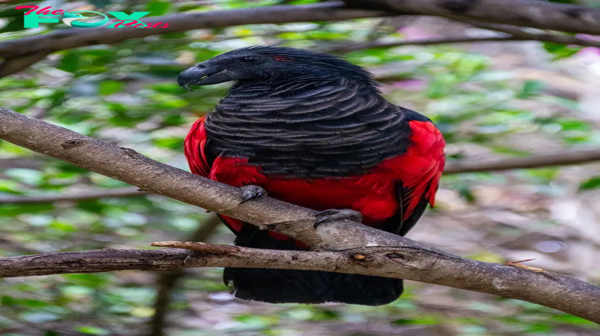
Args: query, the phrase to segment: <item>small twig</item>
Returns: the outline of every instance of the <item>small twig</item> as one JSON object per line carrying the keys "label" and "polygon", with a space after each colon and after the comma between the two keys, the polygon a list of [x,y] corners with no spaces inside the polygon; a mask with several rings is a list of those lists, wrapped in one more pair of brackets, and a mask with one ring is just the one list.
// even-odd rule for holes
{"label": "small twig", "polygon": [[537,259],[535,258],[530,258],[532,259],[528,259],[516,261],[509,261],[504,263],[504,265],[509,266],[517,267],[523,269],[529,270],[537,272],[541,272],[546,273],[546,271],[540,268],[528,266],[523,264],[525,262],[533,261]]}
{"label": "small twig", "polygon": [[177,248],[195,251],[202,252],[219,254],[224,253],[235,253],[240,252],[239,247],[231,245],[217,245],[209,244],[201,242],[188,242],[168,241],[163,242],[155,242],[150,245],[156,247],[173,248]]}

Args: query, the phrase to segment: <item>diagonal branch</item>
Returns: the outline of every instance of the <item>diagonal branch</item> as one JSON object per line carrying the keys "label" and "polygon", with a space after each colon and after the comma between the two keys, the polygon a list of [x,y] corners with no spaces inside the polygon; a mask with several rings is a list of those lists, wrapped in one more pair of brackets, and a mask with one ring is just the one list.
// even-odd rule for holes
{"label": "diagonal branch", "polygon": [[0,260],[0,275],[9,276],[39,275],[72,272],[107,271],[124,269],[167,270],[182,267],[208,267],[212,266],[309,269],[395,277],[473,290],[536,303],[564,311],[600,323],[600,288],[572,278],[465,259],[431,248],[406,238],[371,228],[356,222],[346,220],[326,223],[315,229],[313,224],[316,211],[266,197],[240,204],[242,199],[239,189],[200,177],[150,159],[130,149],[120,147],[67,130],[0,107],[0,138],[13,143],[139,187],[145,190],[160,194],[256,225],[261,228],[276,231],[304,242],[314,249],[352,252],[328,252],[255,250],[223,245],[200,253],[172,250],[145,251],[135,250],[111,250],[4,258]]}
{"label": "diagonal branch", "polygon": [[444,17],[460,21],[474,21],[553,30],[568,32],[594,34],[600,34],[600,9],[575,5],[556,3],[534,0],[401,0],[345,0],[344,2],[350,6],[355,8],[383,10],[389,12],[393,12],[404,15],[426,15]]}

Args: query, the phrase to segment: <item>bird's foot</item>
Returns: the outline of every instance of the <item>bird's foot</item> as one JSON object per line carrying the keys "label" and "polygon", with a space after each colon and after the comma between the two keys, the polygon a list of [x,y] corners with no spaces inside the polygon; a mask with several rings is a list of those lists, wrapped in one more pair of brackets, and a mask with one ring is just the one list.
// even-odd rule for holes
{"label": "bird's foot", "polygon": [[362,215],[360,212],[349,209],[330,209],[319,212],[315,215],[316,219],[314,226],[315,229],[322,224],[328,222],[339,220],[350,220],[360,222],[362,222]]}
{"label": "bird's foot", "polygon": [[257,199],[263,196],[267,195],[267,193],[263,188],[256,185],[246,185],[241,187],[240,187],[242,194],[242,201],[239,203],[242,204],[251,200]]}
{"label": "bird's foot", "polygon": [[519,268],[528,270],[536,272],[540,272],[545,273],[546,271],[540,268],[528,266],[521,263],[526,262],[527,262],[535,260],[535,257],[534,259],[530,259],[515,261],[509,261],[505,263],[503,265],[517,267]]}

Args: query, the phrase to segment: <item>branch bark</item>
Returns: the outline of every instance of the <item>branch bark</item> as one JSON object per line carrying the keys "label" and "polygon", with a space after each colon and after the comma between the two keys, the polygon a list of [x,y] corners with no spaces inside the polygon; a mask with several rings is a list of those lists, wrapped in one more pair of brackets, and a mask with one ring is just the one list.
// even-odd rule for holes
{"label": "branch bark", "polygon": [[[0,258],[0,277],[44,275],[62,273],[88,273],[125,270],[159,271],[195,267],[230,267],[314,270],[371,275],[428,282],[521,299],[536,296],[538,303],[553,307],[558,301],[563,306],[581,306],[580,316],[600,324],[600,288],[566,276],[531,271],[520,268],[463,259],[456,257],[437,256],[433,261],[426,251],[404,247],[366,247],[340,252],[286,251],[247,248],[228,245],[217,245],[197,243],[162,242],[155,245],[166,246],[184,246],[191,250],[173,249],[149,250],[120,250],[114,249],[42,254],[30,256]],[[449,273],[445,273],[451,265],[459,268]]]}
{"label": "branch bark", "polygon": [[376,10],[391,11],[405,15],[424,15],[444,17],[460,21],[476,21],[490,23],[506,24],[516,26],[537,28],[576,33],[600,34],[600,9],[581,6],[533,0],[401,0],[345,0],[344,2],[354,8],[358,8]]}
{"label": "branch bark", "polygon": [[7,258],[0,259],[0,276],[19,276],[52,274],[74,272],[93,272],[125,269],[166,270],[182,267],[244,267],[309,269],[394,277],[467,289],[523,300],[554,308],[600,323],[600,288],[573,278],[465,259],[431,248],[406,238],[374,229],[356,222],[344,220],[326,223],[315,229],[313,224],[316,211],[266,197],[240,204],[242,200],[239,189],[200,177],[152,160],[132,150],[87,137],[64,128],[45,123],[0,107],[0,138],[13,143],[139,187],[166,196],[251,223],[261,228],[276,231],[304,242],[313,249],[344,252],[278,251],[245,249],[237,247],[220,245],[202,252],[171,250],[146,251],[134,250],[116,250],[76,252]]}

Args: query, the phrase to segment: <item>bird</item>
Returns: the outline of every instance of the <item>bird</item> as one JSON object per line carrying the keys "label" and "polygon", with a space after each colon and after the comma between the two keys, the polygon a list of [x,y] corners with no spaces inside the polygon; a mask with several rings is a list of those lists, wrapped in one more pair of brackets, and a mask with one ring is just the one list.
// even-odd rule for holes
{"label": "bird", "polygon": [[[184,70],[176,79],[182,88],[233,82],[226,95],[212,111],[194,123],[184,141],[184,151],[192,173],[233,186],[244,188],[244,201],[263,196],[265,191],[271,197],[319,211],[316,224],[350,215],[347,210],[360,213],[364,225],[403,236],[415,225],[429,205],[433,206],[445,162],[443,135],[428,117],[411,110],[392,104],[383,97],[379,85],[368,71],[337,56],[294,48],[270,46],[251,46],[226,52]],[[372,276],[319,271],[237,268],[225,268],[223,278],[237,298],[273,303],[293,303],[316,304],[331,302],[375,306],[387,304],[399,298],[403,291],[403,280]],[[235,245],[247,247],[282,250],[307,250],[306,244],[276,232],[269,231],[227,216],[219,216],[236,237]]]}

